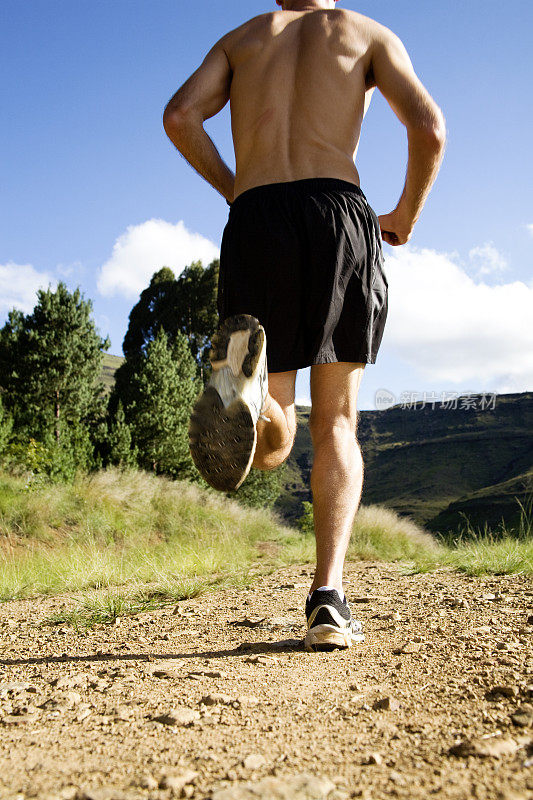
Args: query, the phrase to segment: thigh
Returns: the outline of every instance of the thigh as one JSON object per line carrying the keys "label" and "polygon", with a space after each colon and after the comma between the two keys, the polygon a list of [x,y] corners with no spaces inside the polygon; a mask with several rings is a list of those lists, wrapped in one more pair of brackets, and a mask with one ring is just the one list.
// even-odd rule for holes
{"label": "thigh", "polygon": [[268,373],[269,394],[279,404],[283,411],[287,420],[289,430],[294,434],[296,430],[295,391],[295,385],[297,370],[292,371]]}
{"label": "thigh", "polygon": [[357,424],[357,398],[365,366],[365,363],[345,362],[336,362],[316,365],[311,366],[311,396],[312,406],[309,423],[311,429],[327,429],[340,424],[352,428],[355,432]]}

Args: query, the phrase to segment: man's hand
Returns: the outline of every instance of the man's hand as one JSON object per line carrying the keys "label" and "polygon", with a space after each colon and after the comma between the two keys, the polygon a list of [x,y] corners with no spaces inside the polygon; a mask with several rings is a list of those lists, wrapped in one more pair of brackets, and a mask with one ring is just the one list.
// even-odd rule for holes
{"label": "man's hand", "polygon": [[405,244],[411,237],[413,226],[406,222],[396,210],[392,212],[378,217],[383,240],[393,246],[397,246]]}

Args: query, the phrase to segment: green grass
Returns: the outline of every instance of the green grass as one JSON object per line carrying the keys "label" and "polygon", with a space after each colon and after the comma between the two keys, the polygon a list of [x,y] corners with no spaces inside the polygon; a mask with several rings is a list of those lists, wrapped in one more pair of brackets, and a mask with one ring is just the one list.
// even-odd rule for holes
{"label": "green grass", "polygon": [[[0,601],[74,592],[75,607],[55,615],[50,622],[69,622],[79,627],[101,623],[194,596],[216,588],[249,585],[257,575],[291,563],[314,563],[315,550],[311,513],[306,517],[307,533],[285,526],[270,511],[246,508],[218,494],[184,482],[177,482],[142,472],[111,469],[78,479],[72,484],[27,486],[22,479],[0,472]],[[521,507],[521,521],[518,530],[476,531],[466,524],[462,536],[455,542],[434,538],[408,518],[380,506],[363,506],[357,513],[348,555],[350,559],[397,561],[410,571],[428,571],[443,567],[473,575],[518,573],[533,574],[533,536],[531,506]]]}
{"label": "green grass", "polygon": [[235,502],[185,482],[175,482],[138,471],[107,470],[78,480],[72,485],[46,485],[26,490],[22,480],[5,475],[0,477],[0,526],[2,545],[0,552],[0,598],[5,600],[66,592],[124,586],[129,594],[148,584],[153,596],[177,598],[194,594],[216,581],[239,580],[260,557],[256,544],[261,541],[276,541],[284,536],[284,529],[274,516],[265,511],[244,508]]}

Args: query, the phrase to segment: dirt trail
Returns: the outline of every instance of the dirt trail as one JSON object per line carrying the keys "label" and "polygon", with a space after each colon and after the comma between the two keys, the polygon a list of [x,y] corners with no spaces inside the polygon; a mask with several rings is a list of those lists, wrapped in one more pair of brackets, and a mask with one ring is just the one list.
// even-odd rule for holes
{"label": "dirt trail", "polygon": [[262,579],[251,589],[222,591],[179,603],[177,613],[170,607],[79,634],[69,627],[39,627],[39,623],[66,599],[8,603],[0,607],[1,652],[0,715],[0,798],[130,800],[181,797],[245,800],[258,797],[303,800],[362,798],[464,798],[514,800],[533,797],[533,582],[523,577],[470,578],[448,572],[408,576],[396,565],[360,563],[348,565],[347,594],[366,631],[366,643],[343,652],[310,655],[302,650],[304,600],[310,581],[310,569],[288,567]]}

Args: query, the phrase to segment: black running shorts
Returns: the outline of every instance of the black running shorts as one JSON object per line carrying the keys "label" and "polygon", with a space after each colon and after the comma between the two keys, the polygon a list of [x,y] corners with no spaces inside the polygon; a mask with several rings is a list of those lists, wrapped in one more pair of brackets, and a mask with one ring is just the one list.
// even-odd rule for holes
{"label": "black running shorts", "polygon": [[243,313],[255,316],[265,328],[267,339],[267,362],[269,373],[300,369],[315,364],[339,362],[375,363],[384,330],[388,307],[388,283],[384,271],[379,221],[363,192],[356,184],[338,178],[310,178],[260,185],[244,191],[232,203],[222,237],[218,291],[218,310],[221,321],[232,315]]}

